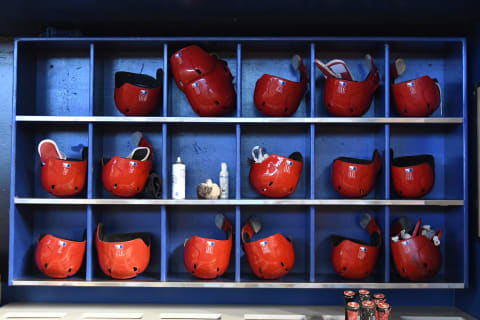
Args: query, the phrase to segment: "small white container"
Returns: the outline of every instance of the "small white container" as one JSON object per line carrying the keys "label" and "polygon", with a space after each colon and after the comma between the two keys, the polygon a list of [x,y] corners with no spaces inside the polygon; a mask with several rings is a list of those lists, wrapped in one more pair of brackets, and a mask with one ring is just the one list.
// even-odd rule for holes
{"label": "small white container", "polygon": [[229,197],[229,176],[226,162],[222,162],[221,165],[221,170],[219,176],[219,181],[221,192],[220,199],[228,199]]}
{"label": "small white container", "polygon": [[177,157],[177,161],[172,165],[172,199],[185,199],[185,185],[186,167],[184,163],[182,162],[181,157]]}

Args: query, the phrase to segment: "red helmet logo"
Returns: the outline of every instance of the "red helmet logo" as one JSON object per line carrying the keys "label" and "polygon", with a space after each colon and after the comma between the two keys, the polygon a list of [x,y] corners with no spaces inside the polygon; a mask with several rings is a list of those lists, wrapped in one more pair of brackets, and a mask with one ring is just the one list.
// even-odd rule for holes
{"label": "red helmet logo", "polygon": [[393,98],[396,109],[399,114],[406,117],[426,117],[430,115],[440,106],[441,100],[441,93],[439,84],[435,79],[431,79],[429,76],[425,76],[395,84],[394,80],[406,71],[406,65],[403,59],[396,59],[394,63],[391,65],[392,85],[391,84]]}
{"label": "red helmet logo", "polygon": [[432,155],[421,155],[393,158],[393,151],[392,154],[392,162],[391,166],[392,178],[392,182],[395,192],[400,196],[404,198],[416,198],[421,197],[429,193],[433,187],[435,178],[434,169],[434,159]]}
{"label": "red helmet logo", "polygon": [[115,82],[114,99],[117,107],[120,112],[127,116],[146,116],[154,112],[155,109],[162,99],[162,92],[163,70],[158,68],[157,73],[157,79],[143,74],[138,74],[127,72],[115,72]]}
{"label": "red helmet logo", "polygon": [[83,189],[85,184],[87,169],[87,162],[86,158],[89,150],[85,147],[82,152],[83,160],[67,159],[64,153],[59,151],[58,147],[54,141],[49,139],[45,139],[40,142],[38,146],[38,151],[40,155],[41,163],[40,177],[43,188],[49,193],[56,196],[70,196],[80,193]]}
{"label": "red helmet logo", "polygon": [[442,230],[437,231],[429,230],[419,235],[421,220],[418,220],[415,229],[410,237],[405,239],[401,239],[399,234],[392,238],[391,243],[391,248],[394,262],[396,269],[400,276],[411,281],[425,281],[436,275],[440,269],[442,264],[442,257],[440,247],[440,239],[442,234]]}
{"label": "red helmet logo", "polygon": [[292,59],[292,64],[294,68],[300,72],[300,82],[296,82],[277,77],[270,75],[264,74],[261,78],[257,80],[254,95],[254,101],[257,109],[267,116],[278,117],[291,116],[296,112],[307,88],[308,78],[307,70],[300,55],[295,55]]}
{"label": "red helmet logo", "polygon": [[382,160],[377,150],[375,150],[371,160],[367,160],[344,157],[340,157],[334,160],[332,167],[332,185],[337,192],[345,197],[363,197],[369,194],[373,188],[378,174],[382,165]]}
{"label": "red helmet logo", "polygon": [[150,261],[150,255],[151,241],[149,233],[131,233],[104,235],[103,228],[103,224],[98,224],[96,234],[96,248],[100,267],[105,274],[115,279],[129,279],[135,277],[145,271]]}
{"label": "red helmet logo", "polygon": [[206,279],[212,279],[221,276],[228,268],[232,246],[232,235],[233,229],[231,223],[222,215],[220,214],[215,217],[215,222],[217,227],[225,232],[227,239],[225,240],[218,240],[194,236],[190,239],[186,240],[184,251],[184,263],[187,270],[193,275],[199,278]]}
{"label": "red helmet logo", "polygon": [[139,147],[135,148],[126,158],[115,156],[111,159],[102,159],[102,163],[103,167],[102,172],[102,181],[105,189],[116,196],[125,197],[132,197],[143,191],[152,167],[153,152],[151,146],[141,133],[137,132],[133,135],[133,140],[137,140]]}
{"label": "red helmet logo", "polygon": [[354,81],[352,75],[345,62],[338,60],[333,60],[324,65],[320,60],[315,60],[315,64],[322,72],[326,78],[324,93],[324,102],[327,109],[332,115],[337,116],[344,117],[361,116],[368,111],[375,92],[379,85],[380,79],[377,69],[371,56],[367,53],[366,58],[366,63],[370,71],[367,77],[364,81]]}
{"label": "red helmet logo", "polygon": [[360,219],[360,223],[361,227],[367,230],[371,236],[371,243],[369,244],[359,240],[353,240],[342,236],[336,235],[331,235],[332,248],[331,259],[333,268],[341,276],[348,279],[363,279],[369,276],[372,272],[376,264],[379,254],[382,240],[381,239],[381,230],[372,217],[368,214],[363,214]]}
{"label": "red helmet logo", "polygon": [[253,235],[259,233],[262,227],[261,222],[255,217],[251,217],[241,231],[242,244],[252,271],[258,278],[265,279],[277,279],[287,274],[293,267],[295,260],[295,255],[293,246],[291,241],[280,234],[275,234],[257,241],[251,242]]}
{"label": "red helmet logo", "polygon": [[[251,164],[249,177],[250,183],[254,190],[263,195],[274,198],[278,198],[287,196],[293,193],[299,181],[303,164],[303,158],[299,152],[292,153],[288,158],[273,154],[269,156],[267,154],[263,154],[262,148],[257,146],[253,148],[252,153],[253,159],[250,159]],[[257,149],[259,153],[257,157],[255,153]]]}
{"label": "red helmet logo", "polygon": [[170,57],[170,61],[172,68],[172,72],[178,87],[185,93],[194,112],[201,116],[217,116],[222,115],[231,110],[235,103],[235,93],[232,82],[233,78],[225,61],[221,60],[214,56],[210,55],[198,46],[192,45],[179,50]]}
{"label": "red helmet logo", "polygon": [[86,247],[85,234],[84,235],[84,241],[76,241],[59,238],[49,234],[44,234],[39,237],[35,254],[35,261],[39,270],[46,275],[53,278],[65,278],[70,277],[76,274],[82,265]]}

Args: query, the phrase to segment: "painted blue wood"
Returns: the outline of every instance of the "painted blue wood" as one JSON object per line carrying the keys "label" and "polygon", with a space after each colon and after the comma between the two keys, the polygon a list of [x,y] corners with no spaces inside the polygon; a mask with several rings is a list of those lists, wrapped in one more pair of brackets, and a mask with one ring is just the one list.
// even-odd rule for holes
{"label": "painted blue wood", "polygon": [[[9,279],[41,277],[31,266],[31,246],[38,231],[54,229],[62,221],[76,230],[87,227],[87,267],[79,277],[87,280],[106,279],[99,269],[92,240],[97,221],[106,221],[113,232],[126,232],[134,227],[151,232],[154,237],[151,267],[140,278],[160,281],[193,280],[183,266],[183,239],[195,234],[214,235],[213,214],[225,211],[235,226],[235,244],[229,269],[221,281],[256,281],[241,249],[240,227],[252,213],[261,217],[266,228],[260,236],[267,236],[275,232],[293,236],[297,255],[296,266],[284,281],[342,282],[332,269],[329,260],[329,235],[333,232],[368,240],[368,236],[357,224],[358,214],[370,210],[384,230],[386,245],[375,272],[368,281],[400,281],[390,267],[388,233],[391,221],[404,214],[422,217],[447,229],[444,243],[445,265],[434,282],[448,281],[468,283],[468,205],[466,43],[462,38],[146,38],[18,39],[15,43],[14,103],[12,139],[12,185],[11,189]],[[310,86],[295,117],[327,116],[322,98],[324,81],[313,63],[316,56],[325,62],[334,58],[346,59],[355,77],[362,80],[368,72],[363,61],[364,53],[371,53],[381,74],[381,84],[367,116],[395,116],[395,110],[390,111],[389,64],[394,57],[406,57],[409,77],[427,74],[441,79],[445,103],[435,116],[464,116],[464,125],[435,126],[377,125],[169,125],[87,124],[46,126],[39,124],[15,124],[15,115],[68,115],[65,100],[74,106],[82,99],[71,115],[120,115],[113,102],[113,74],[120,70],[153,74],[157,67],[164,67],[164,97],[162,106],[155,115],[172,116],[195,116],[184,95],[177,87],[168,69],[168,57],[191,41],[229,61],[237,93],[237,108],[230,116],[261,116],[253,104],[253,92],[256,80],[265,72],[298,81],[298,73],[290,67],[291,55],[301,53],[310,71]],[[187,165],[187,198],[196,198],[195,185],[209,177],[217,182],[220,162],[227,161],[230,168],[230,198],[262,198],[250,188],[248,177],[250,149],[255,145],[263,145],[269,152],[287,156],[294,151],[300,151],[306,159],[300,183],[291,198],[341,198],[331,187],[330,165],[338,155],[369,159],[376,147],[381,152],[385,165],[375,189],[367,198],[383,199],[396,198],[390,189],[390,145],[395,151],[395,156],[432,152],[436,161],[436,185],[428,199],[465,199],[465,206],[452,208],[360,207],[220,207],[169,207],[101,206],[16,208],[13,201],[15,195],[26,197],[49,197],[39,183],[39,170],[36,144],[46,136],[53,137],[67,153],[78,156],[79,144],[90,146],[87,190],[78,197],[111,197],[101,185],[100,156],[127,155],[131,148],[130,135],[136,130],[143,130],[155,149],[154,169],[162,173],[163,199],[170,198],[171,165],[179,154]],[[58,83],[65,80],[64,88],[45,93],[41,90]],[[35,86],[35,94],[18,96],[17,90]],[[60,220],[47,227],[39,217]],[[71,90],[76,80],[81,83],[77,96]],[[462,260],[453,262],[453,254],[463,252]],[[448,302],[453,293],[447,290],[444,297]],[[131,289],[143,296],[147,290]],[[111,289],[97,289],[100,296]],[[400,300],[406,302],[410,289]],[[23,162],[15,161],[17,151]],[[60,294],[63,290],[55,287],[54,292]],[[73,212],[73,220],[64,221]],[[246,290],[257,296],[258,291]],[[55,95],[61,92],[64,100]],[[88,289],[80,292],[88,295]]]}
{"label": "painted blue wood", "polygon": [[467,44],[465,39],[462,39],[462,97],[463,109],[462,107],[463,116],[465,120],[463,124],[463,144],[462,148],[463,154],[463,196],[464,202],[463,211],[464,227],[463,252],[464,260],[463,264],[464,278],[464,282],[467,288],[469,288],[470,281],[469,274],[469,192],[469,167],[468,138],[469,134],[468,129],[468,103],[467,92],[468,88],[467,59]]}
{"label": "painted blue wood", "polygon": [[237,282],[241,281],[241,257],[243,249],[242,247],[241,240],[241,227],[242,229],[241,220],[241,210],[240,206],[236,206],[235,209],[235,218],[234,231],[235,229],[234,238],[234,246],[235,250],[234,250],[235,272],[235,281]]}
{"label": "painted blue wood", "polygon": [[87,282],[92,280],[93,270],[94,260],[93,262],[95,252],[93,251],[95,246],[94,241],[95,227],[94,223],[94,219],[92,210],[92,206],[87,206],[86,221],[86,241],[87,239],[85,258],[86,278]]}
{"label": "painted blue wood", "polygon": [[167,263],[168,259],[167,254],[167,233],[169,232],[167,228],[167,211],[166,206],[162,206],[161,209],[161,232],[160,236],[161,240],[161,247],[160,251],[161,263],[160,261],[161,270],[160,275],[161,281],[166,281],[167,279]]}

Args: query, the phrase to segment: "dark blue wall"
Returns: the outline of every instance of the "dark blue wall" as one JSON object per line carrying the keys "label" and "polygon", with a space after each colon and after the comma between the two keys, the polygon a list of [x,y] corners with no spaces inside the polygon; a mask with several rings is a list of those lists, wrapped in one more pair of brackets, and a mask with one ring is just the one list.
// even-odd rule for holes
{"label": "dark blue wall", "polygon": [[[480,318],[480,308],[479,304],[480,298],[480,276],[479,272],[480,262],[480,247],[478,223],[479,204],[477,179],[478,175],[478,168],[476,166],[470,166],[470,183],[469,187],[470,193],[469,197],[470,211],[470,217],[469,221],[470,231],[470,288],[466,290],[459,290],[456,294],[455,299],[455,303],[458,307],[475,316]],[[478,151],[476,127],[477,129],[477,113],[476,98],[473,93],[476,91],[476,87],[480,82],[480,25],[476,25],[469,37],[468,63],[469,67],[469,128],[469,164],[477,164],[477,153]]]}

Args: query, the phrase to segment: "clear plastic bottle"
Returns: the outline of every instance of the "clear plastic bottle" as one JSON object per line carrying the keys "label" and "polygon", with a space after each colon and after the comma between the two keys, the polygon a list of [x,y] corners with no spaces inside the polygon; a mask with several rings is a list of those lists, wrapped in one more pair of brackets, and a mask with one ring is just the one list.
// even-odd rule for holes
{"label": "clear plastic bottle", "polygon": [[228,199],[229,197],[229,176],[226,162],[222,162],[221,165],[221,170],[219,176],[219,181],[221,192],[220,199]]}

